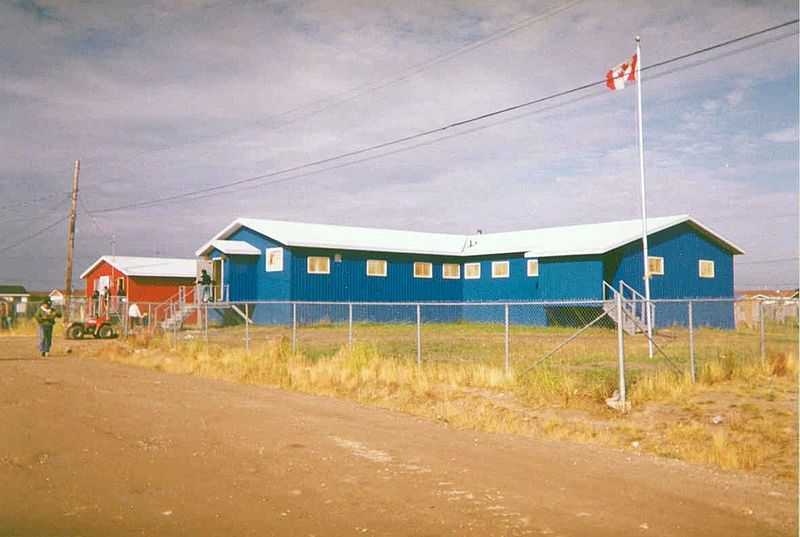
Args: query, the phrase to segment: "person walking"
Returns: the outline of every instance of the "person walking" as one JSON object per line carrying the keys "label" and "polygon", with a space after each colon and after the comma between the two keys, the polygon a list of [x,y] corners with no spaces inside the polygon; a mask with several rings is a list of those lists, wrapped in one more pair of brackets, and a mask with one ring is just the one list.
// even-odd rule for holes
{"label": "person walking", "polygon": [[49,355],[52,342],[52,333],[56,318],[60,318],[62,314],[54,309],[50,298],[46,298],[38,309],[35,315],[35,319],[38,324],[39,330],[39,348],[42,358]]}

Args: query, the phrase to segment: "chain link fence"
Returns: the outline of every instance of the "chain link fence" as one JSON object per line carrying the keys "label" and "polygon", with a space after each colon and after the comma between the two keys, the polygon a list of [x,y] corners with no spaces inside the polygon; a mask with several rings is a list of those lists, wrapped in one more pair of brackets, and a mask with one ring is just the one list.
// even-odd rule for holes
{"label": "chain link fence", "polygon": [[[412,303],[218,302],[175,304],[136,303],[135,308],[124,300],[109,312],[117,336],[165,334],[174,341],[196,340],[210,347],[253,350],[277,342],[313,361],[325,358],[358,345],[368,345],[386,359],[415,361],[420,364],[435,362],[482,364],[502,367],[511,374],[541,364],[566,363],[573,367],[586,368],[615,365],[620,355],[614,301],[471,303]],[[768,354],[797,353],[798,300],[769,300],[697,299],[689,300],[653,300],[653,358],[641,322],[624,323],[624,351],[627,371],[664,366],[680,371],[693,371],[707,360],[724,358],[729,360],[766,359]],[[85,300],[73,299],[71,319],[89,319],[91,310]],[[633,306],[630,311],[644,311],[644,307]]]}

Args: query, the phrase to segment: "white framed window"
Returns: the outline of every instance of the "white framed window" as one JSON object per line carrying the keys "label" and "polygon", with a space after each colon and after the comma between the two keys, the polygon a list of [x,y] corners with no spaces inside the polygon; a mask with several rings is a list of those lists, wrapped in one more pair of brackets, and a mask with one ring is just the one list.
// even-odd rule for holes
{"label": "white framed window", "polygon": [[664,257],[650,256],[648,258],[648,271],[650,275],[664,275]]}
{"label": "white framed window", "polygon": [[481,267],[480,263],[465,263],[464,266],[464,279],[479,279],[481,275]]}
{"label": "white framed window", "polygon": [[442,275],[443,279],[460,279],[460,264],[452,263],[444,263],[442,266]]}
{"label": "white framed window", "polygon": [[527,277],[539,277],[539,259],[527,259]]}
{"label": "white framed window", "polygon": [[414,278],[432,278],[432,263],[428,262],[414,262]]}
{"label": "white framed window", "polygon": [[267,248],[265,251],[266,264],[265,268],[266,272],[278,272],[283,271],[284,265],[284,253],[283,248],[279,247],[274,248]]}
{"label": "white framed window", "polygon": [[313,256],[309,256],[307,262],[308,274],[330,274],[330,257]]}
{"label": "white framed window", "polygon": [[493,261],[492,264],[492,278],[508,278],[510,274],[510,265],[509,261]]}
{"label": "white framed window", "polygon": [[385,260],[368,259],[366,268],[367,270],[367,276],[372,276],[387,277],[387,261]]}
{"label": "white framed window", "polygon": [[702,278],[715,278],[715,265],[714,261],[710,260],[704,260],[700,259],[699,262],[699,276]]}

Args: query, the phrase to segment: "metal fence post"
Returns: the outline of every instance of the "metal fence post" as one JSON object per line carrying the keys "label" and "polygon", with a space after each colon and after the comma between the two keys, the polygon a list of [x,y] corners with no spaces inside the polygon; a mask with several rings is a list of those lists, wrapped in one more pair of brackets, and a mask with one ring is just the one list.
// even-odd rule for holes
{"label": "metal fence post", "polygon": [[622,296],[619,292],[616,297],[617,317],[618,317],[617,324],[618,361],[619,375],[619,400],[623,413],[626,406],[626,393],[624,367],[624,338],[623,323],[624,315],[622,303]]}
{"label": "metal fence post", "polygon": [[348,334],[349,350],[352,351],[353,347],[353,304],[349,302],[348,307]]}
{"label": "metal fence post", "polygon": [[295,354],[296,352],[296,343],[297,321],[296,308],[297,304],[292,302],[292,353]]}
{"label": "metal fence post", "polygon": [[510,371],[509,348],[509,304],[504,304],[504,327],[505,349],[505,371],[507,375]]}
{"label": "metal fence post", "polygon": [[421,308],[420,304],[417,304],[416,309],[416,325],[417,347],[417,363],[420,368],[422,364],[421,349]]}
{"label": "metal fence post", "polygon": [[172,319],[173,331],[173,341],[175,350],[177,350],[178,343],[177,332],[177,323],[176,323],[174,318],[175,314],[174,307],[170,305],[170,318]]}
{"label": "metal fence post", "polygon": [[765,364],[766,358],[766,350],[765,327],[764,308],[764,304],[763,300],[759,300],[759,311],[760,333],[760,357],[762,365]]}
{"label": "metal fence post", "polygon": [[249,304],[245,302],[244,308],[245,307],[245,347],[248,353],[250,349],[249,326],[250,322],[249,317]]}
{"label": "metal fence post", "polygon": [[690,370],[692,383],[696,382],[696,376],[695,353],[694,341],[693,318],[693,304],[690,299],[688,302],[688,319],[689,341],[690,363]]}
{"label": "metal fence post", "polygon": [[206,349],[208,349],[209,342],[208,325],[208,305],[206,302],[204,309],[205,309],[204,322],[204,332]]}

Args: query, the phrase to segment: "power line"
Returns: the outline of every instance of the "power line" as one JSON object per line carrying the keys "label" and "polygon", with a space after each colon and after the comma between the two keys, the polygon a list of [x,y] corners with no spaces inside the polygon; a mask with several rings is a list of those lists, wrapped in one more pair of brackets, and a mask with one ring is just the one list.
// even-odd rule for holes
{"label": "power line", "polygon": [[796,257],[790,257],[792,258],[787,258],[769,259],[765,260],[744,262],[736,263],[737,266],[742,265],[756,265],[778,263],[782,263],[792,261],[796,262],[800,261],[800,258]]}
{"label": "power line", "polygon": [[[547,19],[580,3],[585,0],[573,0],[539,15],[531,15],[498,30],[482,39],[439,53],[394,72],[372,79],[345,90],[258,120],[248,122],[222,132],[214,136],[185,141],[139,152],[136,155],[166,151],[172,149],[209,141],[234,133],[246,128],[262,124],[268,121],[279,119],[308,109],[308,112],[272,126],[268,130],[278,128],[315,115],[352,100],[404,80],[453,58],[486,45],[499,39]],[[85,160],[99,160],[99,157],[91,157]],[[325,104],[320,108],[313,108]]]}
{"label": "power line", "polygon": [[0,252],[4,252],[40,235],[53,228],[68,219],[70,215],[65,215],[56,221],[41,229],[33,233],[22,238],[15,242],[0,248]]}
{"label": "power line", "polygon": [[24,207],[59,196],[65,196],[69,195],[69,192],[57,192],[48,195],[26,200],[8,204],[0,206],[0,210],[4,210],[11,209],[18,207]]}
{"label": "power line", "polygon": [[[215,192],[277,176],[329,163],[426,137],[490,118],[539,104],[605,84],[605,79],[588,83],[512,106],[507,107],[459,121],[443,126],[403,137],[299,165],[243,179],[232,181],[225,184],[193,190],[150,200],[105,208],[95,211],[95,214],[112,212],[150,206],[179,200],[202,194]],[[642,71],[653,69],[728,46],[761,35],[778,30],[797,23],[798,19],[786,22],[669,59],[644,67]]]}
{"label": "power line", "polygon": [[24,231],[28,230],[33,225],[42,219],[48,217],[50,213],[62,208],[69,199],[65,197],[65,198],[57,200],[55,204],[50,205],[46,207],[40,207],[38,211],[32,211],[33,217],[24,222],[19,225],[9,226],[4,231],[4,235],[8,237],[13,237]]}
{"label": "power line", "polygon": [[114,234],[104,232],[91,211],[86,207],[82,198],[79,198],[79,202],[81,207],[83,211],[90,219],[93,226],[96,231],[95,233],[103,236],[113,243],[114,239]]}

